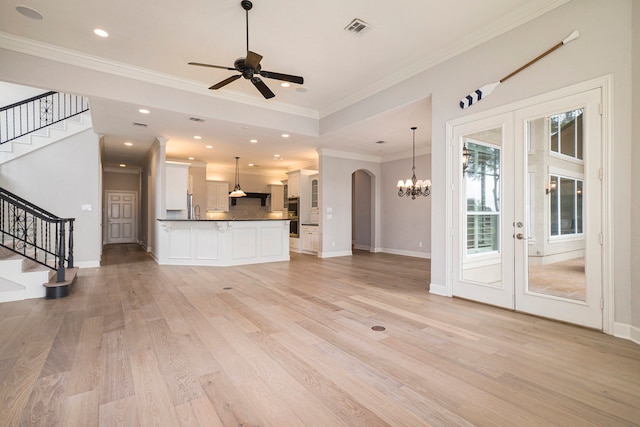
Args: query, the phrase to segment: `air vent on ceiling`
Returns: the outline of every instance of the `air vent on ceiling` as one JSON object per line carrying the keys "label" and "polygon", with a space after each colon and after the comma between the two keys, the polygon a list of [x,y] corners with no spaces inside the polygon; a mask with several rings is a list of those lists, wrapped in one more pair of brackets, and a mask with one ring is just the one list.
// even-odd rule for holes
{"label": "air vent on ceiling", "polygon": [[147,124],[136,122],[134,122],[133,121],[132,126],[136,127],[140,127],[145,128],[147,127]]}
{"label": "air vent on ceiling", "polygon": [[204,122],[205,120],[201,118],[195,117],[190,117],[189,120],[197,122]]}
{"label": "air vent on ceiling", "polygon": [[364,21],[360,20],[362,19],[354,18],[344,29],[347,31],[357,35],[360,35],[369,30],[371,27],[369,24]]}

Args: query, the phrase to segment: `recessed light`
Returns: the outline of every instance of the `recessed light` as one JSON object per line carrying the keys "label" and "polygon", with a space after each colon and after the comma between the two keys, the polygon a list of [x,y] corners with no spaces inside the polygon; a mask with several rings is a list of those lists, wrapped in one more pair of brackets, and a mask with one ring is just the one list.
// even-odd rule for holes
{"label": "recessed light", "polygon": [[41,20],[43,19],[43,15],[39,12],[34,9],[24,6],[17,6],[16,9],[19,13],[28,18],[36,20]]}
{"label": "recessed light", "polygon": [[188,160],[195,160],[195,158],[193,157],[188,157]]}
{"label": "recessed light", "polygon": [[285,134],[280,135],[284,138],[289,138],[290,135],[285,133]]}
{"label": "recessed light", "polygon": [[149,110],[145,109],[139,109],[138,111],[143,114],[149,114],[150,112]]}
{"label": "recessed light", "polygon": [[210,149],[214,148],[212,147],[214,146],[208,145],[206,146],[205,147],[205,148]]}
{"label": "recessed light", "polygon": [[108,32],[102,29],[98,28],[97,28],[92,32],[98,36],[104,38],[110,37],[109,36]]}
{"label": "recessed light", "polygon": [[278,154],[274,154],[274,158],[278,158],[281,156]]}
{"label": "recessed light", "polygon": [[124,145],[128,146],[132,146],[134,144],[130,142],[125,142]]}
{"label": "recessed light", "polygon": [[255,165],[253,163],[249,163],[248,165],[249,167],[253,167]]}
{"label": "recessed light", "polygon": [[119,166],[123,168],[126,167],[126,164],[120,164]]}
{"label": "recessed light", "polygon": [[251,139],[250,142],[255,144],[256,143],[259,141],[256,139]]}
{"label": "recessed light", "polygon": [[196,136],[193,136],[193,138],[198,140],[202,139],[202,136],[198,135],[194,135]]}
{"label": "recessed light", "polygon": [[284,83],[281,83],[281,87],[290,87],[290,83],[286,82],[282,82]]}

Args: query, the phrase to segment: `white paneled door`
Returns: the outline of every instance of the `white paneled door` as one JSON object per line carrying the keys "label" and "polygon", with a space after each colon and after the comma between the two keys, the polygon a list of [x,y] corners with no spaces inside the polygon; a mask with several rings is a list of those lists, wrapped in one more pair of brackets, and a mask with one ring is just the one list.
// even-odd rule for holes
{"label": "white paneled door", "polygon": [[134,192],[117,192],[109,191],[107,194],[107,244],[120,243],[134,243],[138,240],[136,238],[137,232],[137,194]]}
{"label": "white paneled door", "polygon": [[593,89],[501,114],[461,123],[451,128],[453,158],[462,158],[463,151],[470,154],[465,168],[457,160],[451,161],[455,170],[452,192],[454,196],[452,205],[455,219],[452,231],[452,295],[598,329],[603,329],[603,175],[603,157],[601,89]]}

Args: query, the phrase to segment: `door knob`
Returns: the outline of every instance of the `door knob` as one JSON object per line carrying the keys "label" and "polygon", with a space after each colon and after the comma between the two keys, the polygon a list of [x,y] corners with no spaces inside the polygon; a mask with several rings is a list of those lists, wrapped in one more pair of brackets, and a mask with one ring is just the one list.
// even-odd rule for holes
{"label": "door knob", "polygon": [[523,233],[517,233],[516,236],[517,239],[522,240],[524,239],[524,237]]}

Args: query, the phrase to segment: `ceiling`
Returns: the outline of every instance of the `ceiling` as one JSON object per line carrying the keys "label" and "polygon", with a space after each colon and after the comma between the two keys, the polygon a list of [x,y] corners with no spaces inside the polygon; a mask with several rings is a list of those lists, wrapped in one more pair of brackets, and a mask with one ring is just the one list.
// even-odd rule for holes
{"label": "ceiling", "polygon": [[[94,129],[104,136],[104,165],[140,166],[151,143],[159,136],[167,139],[167,156],[176,159],[194,158],[216,168],[233,168],[235,155],[269,173],[279,173],[316,160],[318,147],[373,156],[385,160],[404,157],[411,152],[411,127],[416,125],[416,152],[429,152],[431,129],[431,102],[428,98],[344,127],[327,135],[312,131],[291,131],[285,124],[256,120],[253,108],[316,122],[354,103],[559,6],[568,0],[405,0],[392,2],[379,0],[325,0],[311,3],[297,0],[255,0],[249,15],[249,49],[263,55],[261,65],[264,70],[303,76],[305,84],[282,88],[277,80],[262,78],[276,96],[266,101],[246,79],[240,79],[215,92],[207,88],[237,72],[187,65],[191,61],[233,67],[234,60],[246,54],[245,13],[238,0],[158,0],[151,2],[123,0],[101,1],[45,0],[3,1],[0,5],[0,48],[39,55],[73,59],[76,66],[91,68],[100,63],[102,71],[131,75],[134,89],[125,96],[114,90],[106,95],[78,92],[89,97]],[[188,103],[169,104],[167,99],[185,89],[212,103],[223,102],[247,106],[247,116],[239,112],[232,121],[221,109],[196,107]],[[371,27],[357,36],[344,29],[356,17]],[[30,19],[17,11],[16,6],[25,6],[42,14],[42,19]],[[97,27],[109,32],[109,38],[99,38],[92,32]],[[155,90],[150,81],[166,86],[166,91]],[[135,122],[147,124],[146,128],[131,126]],[[150,114],[140,114],[141,107],[149,110]],[[195,122],[188,118],[196,117],[204,121]]]}

